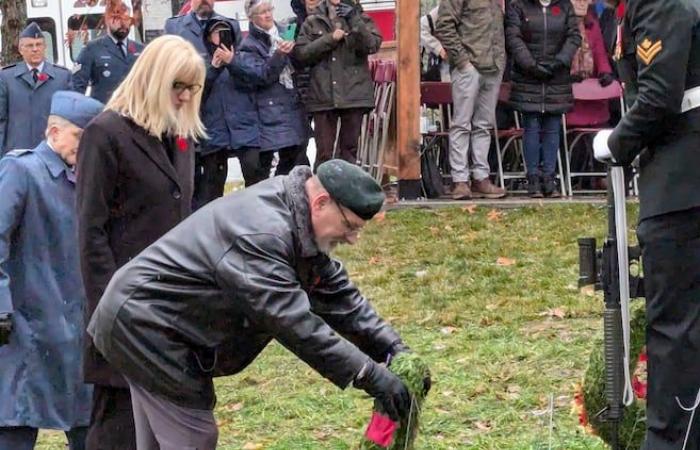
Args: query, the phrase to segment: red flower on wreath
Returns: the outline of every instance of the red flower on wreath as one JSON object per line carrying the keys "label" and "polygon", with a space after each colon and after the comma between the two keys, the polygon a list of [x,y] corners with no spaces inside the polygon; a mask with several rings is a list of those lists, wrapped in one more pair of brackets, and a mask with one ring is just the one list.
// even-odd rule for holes
{"label": "red flower on wreath", "polygon": [[42,72],[37,75],[38,80],[43,82],[44,81],[48,80],[48,76],[47,74]]}
{"label": "red flower on wreath", "polygon": [[553,16],[559,16],[561,12],[560,6],[556,5],[552,7],[551,11]]}
{"label": "red flower on wreath", "polygon": [[185,153],[188,149],[188,145],[189,147],[188,141],[184,137],[178,136],[176,139],[176,145],[179,151]]}

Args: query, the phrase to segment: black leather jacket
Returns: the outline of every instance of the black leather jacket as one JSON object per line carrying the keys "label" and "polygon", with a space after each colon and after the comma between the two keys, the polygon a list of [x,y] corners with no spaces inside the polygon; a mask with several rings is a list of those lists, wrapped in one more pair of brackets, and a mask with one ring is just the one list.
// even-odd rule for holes
{"label": "black leather jacket", "polygon": [[311,173],[309,167],[298,167],[288,177],[276,177],[238,193],[224,197],[204,207],[153,244],[114,275],[87,329],[97,347],[111,364],[133,382],[182,406],[202,409],[213,408],[215,401],[211,377],[237,373],[249,365],[271,340],[275,339],[336,385],[343,388],[351,382],[369,356],[379,362],[401,337],[384,322],[351,282],[342,264],[317,251],[311,232],[307,198],[303,186]]}

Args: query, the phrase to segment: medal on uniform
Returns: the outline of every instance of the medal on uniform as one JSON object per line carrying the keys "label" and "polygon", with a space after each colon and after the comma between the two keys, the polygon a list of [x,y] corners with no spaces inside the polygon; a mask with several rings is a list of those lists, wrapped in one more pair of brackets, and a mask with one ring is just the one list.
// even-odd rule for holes
{"label": "medal on uniform", "polygon": [[111,72],[108,70],[104,70],[102,74],[105,78],[107,78],[111,76]]}

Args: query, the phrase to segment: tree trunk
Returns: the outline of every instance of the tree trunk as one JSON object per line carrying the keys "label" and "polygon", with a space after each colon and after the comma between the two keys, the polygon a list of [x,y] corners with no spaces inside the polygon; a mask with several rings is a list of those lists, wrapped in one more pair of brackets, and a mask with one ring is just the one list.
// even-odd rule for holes
{"label": "tree trunk", "polygon": [[0,65],[7,65],[19,61],[21,58],[17,47],[19,36],[27,21],[26,2],[23,0],[15,1],[0,1],[0,12],[2,15],[2,22],[1,26],[2,32],[2,51],[0,54]]}

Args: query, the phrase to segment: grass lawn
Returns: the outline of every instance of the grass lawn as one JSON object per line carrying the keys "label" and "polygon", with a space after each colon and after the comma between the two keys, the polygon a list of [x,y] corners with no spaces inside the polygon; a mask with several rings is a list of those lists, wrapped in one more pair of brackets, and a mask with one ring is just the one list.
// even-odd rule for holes
{"label": "grass lawn", "polygon": [[[584,295],[577,290],[577,237],[594,236],[601,240],[605,229],[605,208],[587,205],[552,205],[501,211],[483,207],[393,211],[368,225],[357,246],[338,249],[337,256],[346,262],[352,277],[381,313],[393,323],[409,345],[429,362],[433,372],[433,387],[426,404],[417,449],[604,449],[600,440],[583,432],[571,410],[573,387],[585,370],[593,339],[601,333],[601,297]],[[217,380],[218,404],[216,414],[220,428],[219,449],[354,449],[371,414],[372,401],[355,389],[340,391],[275,343],[241,375]],[[54,432],[42,434],[39,449],[60,449],[63,436]],[[635,223],[637,208],[632,205],[629,223]]]}

